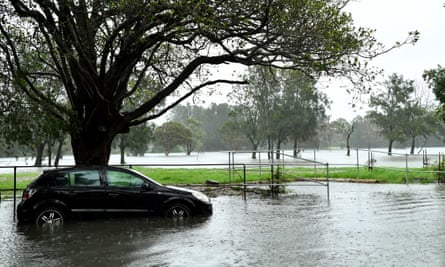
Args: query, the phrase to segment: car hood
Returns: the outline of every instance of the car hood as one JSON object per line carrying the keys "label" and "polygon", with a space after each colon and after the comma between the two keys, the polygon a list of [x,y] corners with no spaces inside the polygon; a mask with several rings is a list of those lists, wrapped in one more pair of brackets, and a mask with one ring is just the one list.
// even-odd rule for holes
{"label": "car hood", "polygon": [[194,192],[198,192],[196,191],[191,189],[181,188],[183,187],[171,186],[166,186],[166,187],[175,191],[186,192],[192,194]]}

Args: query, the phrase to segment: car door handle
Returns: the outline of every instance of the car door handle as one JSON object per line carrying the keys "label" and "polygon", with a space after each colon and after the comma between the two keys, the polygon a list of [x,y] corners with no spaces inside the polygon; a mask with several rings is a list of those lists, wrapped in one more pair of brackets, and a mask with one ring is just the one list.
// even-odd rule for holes
{"label": "car door handle", "polygon": [[108,196],[113,197],[117,197],[121,194],[115,193],[108,193]]}

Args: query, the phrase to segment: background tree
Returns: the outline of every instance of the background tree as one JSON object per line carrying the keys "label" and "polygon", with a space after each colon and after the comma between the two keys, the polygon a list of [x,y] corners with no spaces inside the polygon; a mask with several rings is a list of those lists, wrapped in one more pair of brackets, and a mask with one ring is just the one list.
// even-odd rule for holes
{"label": "background tree", "polygon": [[188,155],[188,147],[193,140],[191,131],[181,124],[177,122],[171,121],[172,122],[167,122],[156,128],[154,133],[155,139],[157,144],[161,145],[164,149],[165,155],[169,155],[170,151],[171,153],[175,147],[179,145],[184,146],[184,147]]}
{"label": "background tree", "polygon": [[[218,83],[237,83],[241,81],[205,77],[207,67],[233,62],[248,65],[261,65],[296,69],[315,75],[322,73],[352,77],[360,74],[359,79],[367,76],[358,58],[371,58],[385,51],[374,39],[372,31],[354,27],[351,16],[342,11],[348,1],[331,0],[294,1],[284,0],[262,1],[214,0],[206,1],[190,0],[168,1],[101,1],[69,0],[65,1],[12,0],[0,2],[0,35],[1,64],[7,67],[11,78],[20,90],[37,104],[43,107],[46,114],[54,118],[60,127],[69,131],[72,148],[76,164],[107,164],[111,151],[111,144],[117,134],[128,132],[130,127],[141,124],[160,116],[199,89]],[[57,79],[63,86],[63,97],[49,97],[39,85],[40,80]],[[140,91],[149,97],[131,110],[124,110],[125,102],[134,100]],[[417,33],[412,33],[408,41],[417,41]],[[170,105],[160,106],[168,98]],[[45,65],[44,72],[38,65]]]}
{"label": "background tree", "polygon": [[331,123],[331,127],[336,134],[339,134],[344,141],[342,142],[341,147],[346,147],[347,151],[346,155],[350,157],[350,138],[353,132],[354,126],[343,118],[339,118]]}
{"label": "background tree", "polygon": [[284,118],[288,118],[289,128],[289,137],[290,141],[293,141],[293,156],[296,157],[301,149],[299,148],[299,144],[309,140],[313,137],[317,135],[318,124],[326,117],[325,111],[328,106],[329,102],[326,95],[321,92],[317,91],[315,87],[316,81],[300,72],[296,71],[282,71],[283,79],[283,86],[284,92],[283,96],[284,102],[283,114]]}
{"label": "background tree", "polygon": [[378,126],[374,124],[371,118],[367,116],[361,117],[363,116],[358,116],[353,119],[352,123],[354,126],[354,131],[351,135],[350,141],[352,146],[360,148],[368,148],[383,147],[387,145],[387,141],[379,134],[379,130]]}
{"label": "background tree", "polygon": [[440,119],[441,118],[444,122],[445,120],[445,68],[444,68],[440,65],[438,65],[436,69],[426,70],[424,72],[423,77],[424,79],[432,90],[435,95],[437,100],[439,101],[439,105],[437,109],[437,113]]}
{"label": "background tree", "polygon": [[[244,133],[242,127],[244,127],[237,122],[238,121],[230,120],[230,119],[224,123],[223,124],[219,129],[220,135],[222,139],[222,142],[232,151],[241,150],[241,149],[245,148],[248,143],[248,141]],[[255,155],[254,158],[256,158]]]}
{"label": "background tree", "polygon": [[120,151],[120,164],[126,164],[125,160],[126,150],[128,149],[130,153],[134,156],[144,156],[144,154],[148,149],[149,144],[154,138],[154,130],[155,126],[152,124],[142,124],[137,126],[130,129],[129,133],[124,134],[120,134],[115,138],[113,146],[117,146]]}
{"label": "background tree", "polygon": [[229,105],[225,103],[221,104],[212,103],[209,107],[193,106],[189,104],[185,105],[180,105],[172,109],[172,115],[171,120],[179,122],[193,131],[194,135],[195,145],[198,145],[208,151],[216,151],[225,149],[225,147],[221,140],[219,129],[223,123],[227,121],[231,109]]}
{"label": "background tree", "polygon": [[[253,103],[237,101],[238,105],[233,107],[233,111],[229,115],[229,119],[223,126],[223,137],[227,137],[226,138],[228,144],[229,142],[231,147],[235,146],[239,147],[243,140],[247,139],[250,145],[249,149],[252,151],[251,158],[256,159],[257,152],[259,148],[263,142],[265,137],[263,129],[261,127],[261,119],[259,111],[256,107],[252,106]],[[243,97],[242,94],[233,94],[239,97]],[[237,91],[241,93],[241,90]],[[228,138],[231,136],[231,139]],[[231,131],[230,133],[227,131]]]}
{"label": "background tree", "polygon": [[19,92],[12,90],[13,84],[3,83],[3,91],[0,95],[0,126],[2,130],[0,134],[6,142],[19,145],[32,151],[35,158],[34,166],[42,166],[45,151],[48,158],[48,166],[52,166],[52,160],[54,145],[57,144],[55,160],[56,167],[61,156],[62,148],[66,136],[62,129],[57,125],[57,121],[46,117],[45,107],[37,104]]}
{"label": "background tree", "polygon": [[[242,125],[243,132],[250,141],[252,145],[252,158],[256,158],[256,151],[258,147],[262,142],[266,141],[269,160],[272,156],[272,152],[274,148],[274,143],[277,131],[273,128],[274,104],[280,97],[278,93],[280,89],[277,81],[274,76],[272,69],[266,67],[256,66],[249,68],[245,79],[249,81],[248,85],[240,87],[240,86],[235,87],[230,96],[236,104],[237,108],[232,114],[232,118]],[[278,113],[274,115],[278,117]]]}
{"label": "background tree", "polygon": [[407,122],[405,125],[404,133],[410,140],[410,154],[413,156],[416,145],[416,138],[421,136],[425,139],[425,143],[428,140],[429,136],[433,135],[437,133],[439,120],[435,117],[433,113],[429,112],[424,108],[415,102],[408,106],[406,110]]}
{"label": "background tree", "polygon": [[282,146],[292,139],[295,155],[297,148],[297,144],[306,140],[316,132],[318,119],[323,116],[327,102],[325,95],[315,90],[315,85],[316,81],[300,72],[289,70],[272,70],[268,68],[260,67],[253,67],[249,69],[248,77],[249,85],[241,87],[237,87],[233,93],[233,97],[236,101],[237,107],[232,118],[241,125],[242,130],[253,146],[254,152],[263,140],[267,140],[268,151],[272,151],[276,147],[276,158],[280,157]]}
{"label": "background tree", "polygon": [[406,128],[411,127],[409,124],[409,108],[412,104],[411,95],[414,91],[413,80],[404,80],[402,75],[393,74],[383,83],[384,91],[371,95],[370,102],[370,107],[375,109],[368,112],[368,116],[372,119],[373,123],[379,126],[380,132],[388,141],[388,155],[392,155],[392,149],[394,141],[404,142],[407,138],[406,133],[407,132]]}

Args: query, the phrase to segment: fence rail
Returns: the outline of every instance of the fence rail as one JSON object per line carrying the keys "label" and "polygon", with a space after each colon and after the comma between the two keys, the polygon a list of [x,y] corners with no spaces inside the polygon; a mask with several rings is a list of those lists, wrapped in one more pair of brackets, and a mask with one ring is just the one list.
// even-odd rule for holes
{"label": "fence rail", "polygon": [[[168,163],[142,164],[109,164],[111,165],[131,168],[135,167],[160,168],[194,168],[198,167],[209,168],[220,168],[227,169],[227,179],[224,183],[231,186],[240,186],[244,193],[243,195],[245,199],[248,187],[260,186],[258,183],[248,183],[248,177],[253,174],[268,181],[260,185],[269,188],[271,192],[281,187],[285,177],[292,177],[296,180],[300,181],[309,182],[313,185],[326,186],[328,201],[330,196],[329,182],[331,178],[330,170],[334,167],[355,167],[357,171],[357,178],[363,169],[372,170],[376,168],[392,169],[397,169],[389,166],[384,166],[380,161],[388,153],[381,151],[361,149],[356,149],[355,154],[347,158],[348,162],[338,162],[344,158],[334,158],[333,162],[324,161],[320,154],[315,150],[311,153],[306,152],[302,155],[296,157],[291,153],[271,151],[234,151],[226,152],[228,156],[225,163],[190,163],[186,164]],[[445,171],[443,154],[429,154],[423,151],[422,155],[416,156],[398,153],[393,153],[389,159],[399,164],[397,171],[405,172],[405,182],[410,183],[409,175],[413,173],[435,173],[438,177],[438,182],[445,182]],[[0,170],[7,170],[13,180],[13,184],[12,188],[4,188],[0,189],[0,197],[2,191],[13,191],[14,208],[17,204],[17,193],[25,188],[17,188],[17,176],[18,172],[29,171],[40,171],[44,169],[56,167],[31,167],[27,165],[17,166],[0,166]],[[304,167],[313,169],[313,177],[302,177],[291,167]],[[423,167],[423,170],[413,170],[412,165],[417,164]],[[256,152],[256,160],[245,156],[252,153]],[[292,186],[307,185],[302,183],[290,185]],[[72,165],[57,166],[59,167],[72,167]],[[340,155],[337,150],[335,155]],[[433,165],[438,167],[433,169]]]}

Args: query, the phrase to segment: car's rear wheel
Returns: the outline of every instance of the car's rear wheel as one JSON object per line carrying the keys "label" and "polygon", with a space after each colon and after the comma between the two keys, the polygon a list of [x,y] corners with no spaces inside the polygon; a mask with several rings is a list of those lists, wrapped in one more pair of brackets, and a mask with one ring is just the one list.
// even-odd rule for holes
{"label": "car's rear wheel", "polygon": [[37,226],[45,227],[48,226],[53,226],[62,225],[64,222],[64,218],[65,218],[64,214],[60,209],[53,207],[50,207],[42,209],[37,213],[36,219],[35,221]]}
{"label": "car's rear wheel", "polygon": [[180,203],[176,203],[169,206],[168,207],[165,211],[165,214],[163,214],[167,217],[174,218],[185,218],[191,216],[191,212],[189,208],[185,205]]}

